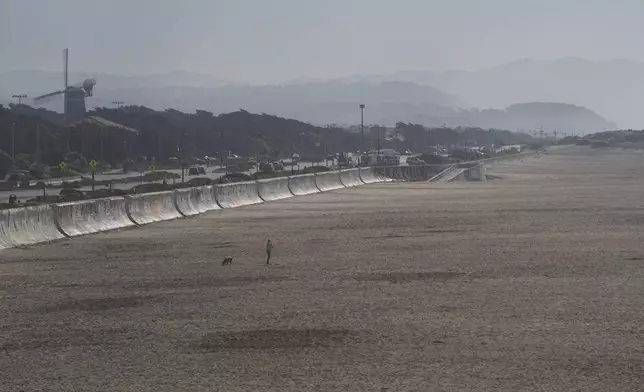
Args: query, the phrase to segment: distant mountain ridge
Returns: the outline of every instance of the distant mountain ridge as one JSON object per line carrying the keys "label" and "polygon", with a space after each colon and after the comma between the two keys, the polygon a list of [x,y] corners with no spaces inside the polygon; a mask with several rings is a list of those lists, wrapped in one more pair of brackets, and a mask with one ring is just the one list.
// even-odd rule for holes
{"label": "distant mountain ridge", "polygon": [[[470,85],[461,81],[468,73],[453,71],[442,73],[450,78],[438,78],[435,73],[420,72],[395,74],[392,78],[419,80],[385,80],[389,76],[373,77],[369,80],[345,81],[322,81],[312,80],[280,85],[264,85],[260,86],[235,84],[207,75],[179,72],[158,75],[128,76],[75,73],[70,74],[71,84],[89,77],[98,77],[94,96],[87,100],[88,107],[114,107],[113,102],[119,101],[129,105],[143,105],[156,110],[174,109],[189,113],[199,109],[219,114],[245,109],[251,112],[266,113],[320,125],[334,124],[348,125],[360,123],[359,103],[366,104],[365,123],[391,126],[400,121],[417,123],[429,126],[454,126],[491,127],[517,130],[544,127],[572,133],[596,132],[616,128],[615,124],[587,109],[555,102],[571,102],[564,100],[541,100],[555,104],[538,106],[527,91],[524,99],[511,101],[507,104],[474,105],[482,107],[509,107],[505,110],[481,110],[468,108],[473,93]],[[18,71],[0,75],[0,97],[7,97],[0,104],[10,102],[7,98],[16,93],[26,93],[30,97],[62,88],[62,77],[54,72]],[[489,84],[482,92],[482,99],[489,96],[491,102],[502,102],[496,89],[504,92],[500,78],[498,83],[484,82]],[[539,115],[526,112],[516,113],[511,106],[517,102],[533,102],[530,107]],[[454,89],[464,83],[463,91],[469,93],[469,100],[443,91],[449,87]],[[62,112],[62,99],[55,99],[44,107]],[[530,68],[526,62],[506,65],[506,70]],[[430,82],[447,87],[439,88],[425,84]],[[31,104],[28,98],[24,103]]]}
{"label": "distant mountain ridge", "polygon": [[[483,108],[508,106],[518,102],[564,102],[590,108],[616,121],[622,127],[644,128],[644,112],[639,109],[644,101],[644,63],[630,60],[591,61],[579,58],[570,57],[552,61],[524,59],[501,65],[473,71],[405,71],[392,74],[368,76],[367,80],[397,80],[429,85],[447,93],[459,96],[468,106]],[[344,80],[356,80],[352,77]]]}

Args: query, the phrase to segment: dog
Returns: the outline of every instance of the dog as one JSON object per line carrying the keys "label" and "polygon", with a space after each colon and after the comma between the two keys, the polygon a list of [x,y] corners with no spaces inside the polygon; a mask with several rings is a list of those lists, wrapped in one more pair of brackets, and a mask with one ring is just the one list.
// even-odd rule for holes
{"label": "dog", "polygon": [[222,262],[222,267],[223,265],[232,264],[233,258],[235,257],[227,257],[225,258],[224,258]]}

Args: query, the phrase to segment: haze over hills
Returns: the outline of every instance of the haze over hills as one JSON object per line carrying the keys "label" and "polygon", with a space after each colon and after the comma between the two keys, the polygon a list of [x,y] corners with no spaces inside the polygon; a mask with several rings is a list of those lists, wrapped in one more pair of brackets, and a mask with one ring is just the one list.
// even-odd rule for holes
{"label": "haze over hills", "polygon": [[[126,104],[147,106],[159,110],[170,108],[192,113],[197,109],[209,110],[217,114],[235,111],[241,108],[251,112],[268,113],[321,125],[332,124],[357,124],[360,120],[359,103],[366,103],[365,124],[392,125],[399,121],[418,123],[429,126],[469,126],[492,127],[515,130],[540,128],[571,133],[587,133],[615,129],[617,125],[581,105],[594,109],[600,108],[599,113],[617,113],[612,118],[631,118],[634,123],[641,115],[635,110],[635,104],[627,92],[637,95],[639,91],[627,90],[625,80],[641,71],[644,78],[644,64],[622,61],[595,63],[575,58],[552,62],[524,60],[478,71],[412,71],[393,74],[325,81],[312,79],[302,79],[281,85],[245,85],[231,82],[209,75],[178,71],[169,73],[133,76],[83,73],[70,73],[70,84],[95,76],[98,80],[94,97],[87,99],[88,107],[113,107],[112,101],[122,101]],[[0,74],[0,96],[7,97],[19,92],[32,97],[62,88],[62,77],[59,72],[15,71]],[[62,111],[62,99],[55,99],[43,105],[49,109]],[[601,94],[594,91],[598,86],[604,86]],[[624,109],[630,106],[633,110],[627,114]],[[529,103],[521,106],[511,106],[518,103]]]}
{"label": "haze over hills", "polygon": [[[641,128],[644,124],[644,112],[639,109],[644,101],[644,63],[630,60],[591,61],[572,57],[549,61],[526,59],[473,71],[407,71],[386,75],[369,76],[367,80],[398,80],[430,85],[445,92],[459,96],[469,107],[488,108],[499,108],[522,102],[563,102],[587,107],[616,122],[621,127]],[[361,77],[351,77],[343,80],[365,79]]]}

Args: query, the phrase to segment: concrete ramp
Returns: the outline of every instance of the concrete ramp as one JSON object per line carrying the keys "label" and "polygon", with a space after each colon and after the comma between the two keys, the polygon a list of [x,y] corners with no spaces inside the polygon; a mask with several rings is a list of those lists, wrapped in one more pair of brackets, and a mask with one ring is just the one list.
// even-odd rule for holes
{"label": "concrete ramp", "polygon": [[55,222],[53,209],[48,205],[9,209],[0,211],[0,249],[51,241],[64,238],[63,234],[57,229]]}
{"label": "concrete ramp", "polygon": [[483,164],[479,164],[475,166],[468,168],[458,168],[453,171],[445,180],[447,182],[457,182],[461,181],[476,182],[486,181],[485,168]]}
{"label": "concrete ramp", "polygon": [[451,165],[445,169],[437,174],[428,181],[432,182],[440,182],[454,170],[456,169],[456,165]]}
{"label": "concrete ramp", "polygon": [[356,168],[354,169],[350,169],[340,170],[339,175],[341,183],[346,187],[353,187],[365,184],[360,180],[360,169]]}
{"label": "concrete ramp", "polygon": [[126,211],[129,218],[135,223],[139,225],[143,225],[155,222],[180,218],[182,216],[177,209],[174,200],[174,192],[170,191],[140,194],[136,195],[126,196]]}
{"label": "concrete ramp", "polygon": [[486,172],[486,168],[484,164],[481,164],[477,166],[466,171],[466,177],[468,181],[481,182],[487,181]]}
{"label": "concrete ramp", "polygon": [[322,192],[340,189],[344,187],[340,180],[340,176],[338,171],[329,171],[327,172],[323,172],[317,173],[315,178],[317,187]]}
{"label": "concrete ramp", "polygon": [[231,208],[261,203],[264,201],[259,196],[257,183],[254,181],[248,181],[246,182],[241,182],[226,184],[214,185],[214,193],[217,203],[223,208]]}
{"label": "concrete ramp", "polygon": [[454,181],[458,178],[464,178],[464,174],[463,174],[467,169],[468,168],[463,168],[455,167],[440,180],[443,182],[450,182]]}
{"label": "concrete ramp", "polygon": [[307,174],[303,175],[298,175],[289,177],[289,181],[288,185],[290,190],[294,195],[299,196],[307,195],[320,192],[316,185],[315,174]]}
{"label": "concrete ramp", "polygon": [[178,189],[174,191],[174,197],[176,208],[183,216],[192,216],[204,213],[216,209],[221,209],[215,200],[215,196],[213,190],[213,186],[203,186],[201,187],[194,187],[183,189]]}
{"label": "concrete ramp", "polygon": [[126,205],[126,201],[124,197],[111,197],[99,199],[57,204],[53,204],[56,224],[60,231],[66,235],[72,237],[133,226],[135,224],[127,217]]}
{"label": "concrete ramp", "polygon": [[271,201],[283,199],[295,196],[291,192],[289,188],[289,177],[280,177],[268,179],[258,180],[257,183],[259,197],[265,201]]}

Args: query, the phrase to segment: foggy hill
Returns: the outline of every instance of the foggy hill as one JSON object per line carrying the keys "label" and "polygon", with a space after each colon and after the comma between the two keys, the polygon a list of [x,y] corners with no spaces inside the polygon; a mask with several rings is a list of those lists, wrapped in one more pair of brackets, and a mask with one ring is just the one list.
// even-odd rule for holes
{"label": "foggy hill", "polygon": [[[428,126],[454,126],[491,127],[515,130],[536,128],[557,129],[562,132],[586,133],[614,129],[615,125],[590,110],[563,104],[536,104],[516,113],[514,107],[504,110],[464,109],[468,106],[458,96],[447,94],[436,88],[408,81],[312,81],[279,85],[252,86],[248,85],[234,85],[213,77],[185,72],[175,72],[168,74],[137,76],[70,74],[71,83],[93,76],[98,77],[93,97],[87,99],[88,107],[114,107],[112,101],[122,101],[127,105],[142,105],[157,110],[173,109],[189,112],[199,109],[219,114],[245,109],[251,112],[266,113],[319,125],[334,124],[354,125],[360,122],[359,102],[366,104],[365,123],[391,126],[400,121],[419,123]],[[26,93],[29,97],[59,89],[60,75],[54,73],[19,71],[0,75],[0,96],[9,97],[15,92]],[[43,106],[49,109],[62,111],[62,97],[57,97]],[[422,73],[402,74],[396,76],[419,79],[422,83],[432,82],[423,77],[431,74]],[[499,94],[490,84],[483,95],[493,97]],[[518,101],[512,101],[507,105],[489,105],[481,107],[505,107]],[[535,102],[531,98],[518,102]]]}
{"label": "foggy hill", "polygon": [[411,117],[409,121],[429,126],[439,126],[444,125],[450,127],[463,126],[514,130],[527,132],[531,130],[543,128],[546,132],[551,133],[556,130],[562,135],[566,133],[585,134],[615,129],[616,125],[594,112],[584,107],[564,103],[542,102],[531,102],[512,105],[503,110],[491,109],[482,110],[474,109],[467,110],[459,109],[446,109],[441,113],[437,113],[433,115],[419,114]]}
{"label": "foggy hill", "polygon": [[[335,81],[314,81],[281,85],[265,85],[261,86],[235,85],[216,78],[185,72],[176,72],[172,74],[141,76],[94,75],[87,73],[70,74],[70,84],[91,77],[98,78],[93,97],[87,99],[88,107],[111,107],[113,101],[122,101],[127,104],[142,105],[161,110],[168,108],[191,112],[199,108],[217,113],[226,113],[242,108],[255,112],[264,112],[319,124],[360,122],[358,103],[364,103],[381,116],[404,117],[411,114],[427,112],[436,107],[449,107],[462,106],[463,102],[454,96],[446,94],[432,87],[406,82],[391,81],[383,82],[361,82],[347,83]],[[60,74],[32,71],[21,71],[0,74],[0,97],[9,97],[13,94],[24,93],[32,97],[62,88],[62,78]],[[55,99],[43,105],[49,109],[62,111],[62,99]]]}
{"label": "foggy hill", "polygon": [[401,80],[430,85],[443,91],[459,96],[470,107],[488,108],[492,107],[499,108],[508,106],[518,102],[563,102],[588,107],[615,121],[622,127],[641,127],[644,122],[644,113],[639,109],[644,99],[644,63],[627,60],[617,60],[596,62],[577,58],[565,58],[552,61],[543,61],[527,59],[493,67],[472,71],[408,71],[370,77],[371,80]]}

